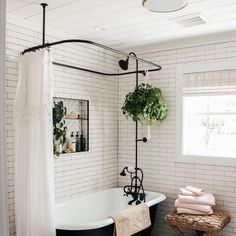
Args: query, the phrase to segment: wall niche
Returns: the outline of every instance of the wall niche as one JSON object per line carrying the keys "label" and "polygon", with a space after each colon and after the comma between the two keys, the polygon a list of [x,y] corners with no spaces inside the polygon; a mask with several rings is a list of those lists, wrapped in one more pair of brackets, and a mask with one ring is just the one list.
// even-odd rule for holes
{"label": "wall niche", "polygon": [[89,151],[89,100],[72,99],[55,97],[53,99],[53,142],[54,154],[58,156],[61,154],[86,152]]}

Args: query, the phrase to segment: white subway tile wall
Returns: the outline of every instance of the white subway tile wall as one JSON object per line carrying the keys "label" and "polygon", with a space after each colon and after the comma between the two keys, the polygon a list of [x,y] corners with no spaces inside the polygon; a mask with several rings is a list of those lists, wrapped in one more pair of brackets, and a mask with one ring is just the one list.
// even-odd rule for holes
{"label": "white subway tile wall", "polygon": [[[54,72],[54,96],[66,98],[83,99],[89,100],[90,104],[90,151],[85,153],[61,155],[55,162],[55,182],[56,202],[78,196],[82,193],[104,189],[117,186],[117,163],[118,141],[118,79],[113,77],[106,77],[57,66],[53,66]],[[29,46],[37,45],[41,43],[41,33],[16,24],[7,23],[7,74],[6,103],[7,111],[6,115],[7,149],[7,161],[8,199],[10,230],[10,236],[15,235],[14,188],[14,142],[13,111],[14,100],[17,83],[18,69],[18,59],[19,53]],[[52,49],[55,62],[56,61],[107,72],[118,72],[118,60],[116,55],[107,53],[96,48],[84,45],[68,45],[62,46],[58,46]],[[59,40],[53,37],[46,36],[51,41]]]}
{"label": "white subway tile wall", "polygon": [[[211,165],[207,165],[180,163],[175,163],[175,151],[176,95],[176,68],[178,64],[190,64],[214,62],[223,62],[236,59],[236,41],[232,42],[212,44],[199,46],[182,48],[171,50],[157,51],[140,55],[143,57],[162,66],[162,70],[158,72],[149,74],[151,84],[162,89],[163,94],[168,104],[169,112],[167,119],[162,122],[155,125],[151,128],[152,138],[147,144],[139,143],[139,167],[144,170],[144,183],[145,189],[165,193],[167,196],[167,200],[160,204],[157,215],[157,219],[154,231],[152,236],[170,236],[175,234],[161,222],[166,213],[174,210],[174,201],[177,197],[178,192],[178,188],[190,184],[204,188],[213,193],[216,197],[216,208],[230,213],[232,217],[230,224],[218,235],[229,236],[236,236],[236,168],[231,166],[216,166],[213,159]],[[134,122],[126,120],[120,111],[119,126],[119,137],[118,172],[125,166],[134,166],[135,131]],[[121,106],[128,91],[132,90],[135,85],[135,78],[132,77],[126,78],[121,77],[119,83],[119,106]],[[232,80],[236,81],[236,77],[234,70],[227,72],[217,73],[217,79],[223,82],[219,84],[225,84],[225,80]],[[127,178],[119,176],[118,181],[119,186],[123,186],[129,182]],[[140,126],[139,137],[140,138],[146,135],[146,129]],[[195,235],[189,231],[187,235]],[[209,78],[205,78],[206,82],[208,83]],[[140,83],[144,78],[140,77]],[[211,79],[214,80],[213,74]]]}
{"label": "white subway tile wall", "polygon": [[[119,109],[127,92],[135,87],[135,76],[127,76],[118,78],[100,76],[79,71],[54,66],[55,83],[55,96],[62,97],[86,99],[90,100],[90,153],[64,155],[55,161],[56,201],[74,197],[82,193],[93,191],[110,187],[121,186],[128,182],[128,178],[120,177],[118,174],[123,167],[134,165],[134,142],[135,128],[134,124],[123,117]],[[224,166],[205,165],[182,163],[175,163],[175,120],[176,106],[175,102],[176,72],[176,65],[182,63],[204,63],[216,61],[221,62],[236,58],[236,41],[224,43],[220,43],[155,52],[141,55],[147,59],[159,64],[164,68],[159,72],[150,74],[151,83],[161,88],[168,104],[169,110],[168,118],[160,124],[156,124],[152,129],[152,140],[145,144],[139,143],[139,166],[144,169],[145,176],[144,185],[146,190],[156,191],[165,193],[168,199],[159,206],[154,235],[165,236],[175,235],[167,226],[162,224],[162,218],[168,212],[172,211],[178,188],[185,185],[190,184],[203,187],[216,195],[217,201],[217,208],[229,212],[233,218],[231,222],[219,236],[236,236],[236,167]],[[18,70],[18,55],[23,49],[41,43],[41,37],[40,32],[15,24],[7,23],[7,87],[6,102],[7,112],[6,117],[7,127],[7,151],[8,195],[10,230],[11,236],[15,236],[14,189],[14,143],[13,108]],[[118,71],[117,55],[107,54],[102,50],[86,46],[65,45],[56,47],[53,51],[55,60],[75,65],[111,72]],[[146,129],[141,127],[139,132],[140,136],[146,136]],[[55,40],[55,37],[46,36],[51,41]],[[140,81],[144,80],[140,76]],[[232,79],[236,79],[233,75]]]}

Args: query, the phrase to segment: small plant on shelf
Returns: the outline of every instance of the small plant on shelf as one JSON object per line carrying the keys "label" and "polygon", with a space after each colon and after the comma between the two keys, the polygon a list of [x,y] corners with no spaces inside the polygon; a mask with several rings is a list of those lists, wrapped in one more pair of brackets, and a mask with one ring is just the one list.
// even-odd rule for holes
{"label": "small plant on shelf", "polygon": [[149,84],[141,83],[133,92],[129,92],[126,96],[125,102],[124,103],[121,109],[122,109],[123,114],[128,118],[130,117],[133,121],[136,121],[143,125],[144,124],[146,124],[149,128],[151,124],[152,126],[157,121],[163,121],[167,116],[168,109],[163,97],[160,89],[152,86]]}
{"label": "small plant on shelf", "polygon": [[63,118],[65,117],[67,110],[62,101],[56,102],[54,100],[53,115],[53,130],[54,146],[53,144],[54,149],[54,153],[57,157],[58,156],[62,153],[63,149],[63,146],[66,142],[66,132],[67,128],[65,125],[65,121]]}

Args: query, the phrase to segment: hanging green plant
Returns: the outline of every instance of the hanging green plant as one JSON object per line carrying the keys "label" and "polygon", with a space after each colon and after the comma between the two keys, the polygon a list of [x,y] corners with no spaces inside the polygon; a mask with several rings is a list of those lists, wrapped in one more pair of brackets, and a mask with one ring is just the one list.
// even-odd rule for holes
{"label": "hanging green plant", "polygon": [[156,121],[160,120],[160,121],[164,120],[167,116],[168,109],[163,97],[160,89],[152,86],[149,84],[141,83],[134,91],[127,94],[126,97],[125,101],[121,109],[122,109],[123,113],[127,118],[130,117],[133,121],[137,121],[142,124],[147,123],[147,125],[153,125]]}
{"label": "hanging green plant", "polygon": [[65,144],[66,140],[66,132],[67,128],[65,125],[65,120],[63,119],[65,116],[67,111],[66,107],[64,107],[63,101],[55,102],[54,100],[53,115],[53,128],[54,146],[54,153],[57,157],[58,156],[62,153],[63,145]]}

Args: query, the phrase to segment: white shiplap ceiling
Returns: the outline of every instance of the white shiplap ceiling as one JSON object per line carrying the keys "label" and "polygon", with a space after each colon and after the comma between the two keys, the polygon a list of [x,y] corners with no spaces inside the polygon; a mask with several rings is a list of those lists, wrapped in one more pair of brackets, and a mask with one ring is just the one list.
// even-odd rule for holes
{"label": "white shiplap ceiling", "polygon": [[[47,29],[52,29],[64,34],[66,38],[81,38],[99,42],[108,45],[121,48],[124,47],[131,47],[153,43],[162,42],[166,40],[172,40],[206,34],[236,30],[236,0],[188,0],[188,6],[180,11],[169,13],[157,13],[151,12],[142,7],[141,0],[48,0],[43,2],[48,3],[46,23]],[[42,10],[39,4],[43,1],[35,0],[7,0],[7,14],[23,19],[36,24],[41,24],[42,20]],[[188,28],[183,28],[174,21],[174,18],[196,13],[201,15],[208,23]]]}

